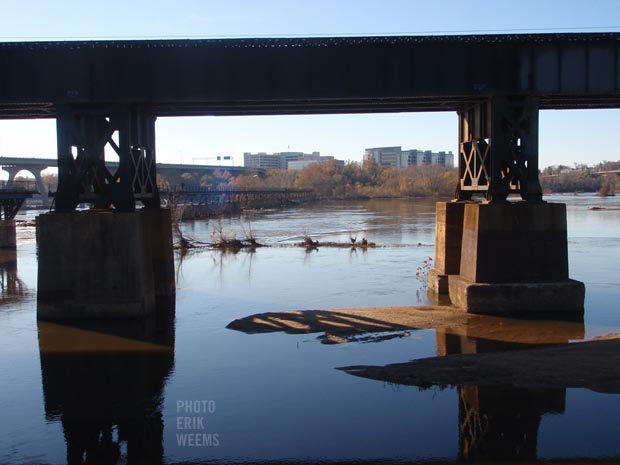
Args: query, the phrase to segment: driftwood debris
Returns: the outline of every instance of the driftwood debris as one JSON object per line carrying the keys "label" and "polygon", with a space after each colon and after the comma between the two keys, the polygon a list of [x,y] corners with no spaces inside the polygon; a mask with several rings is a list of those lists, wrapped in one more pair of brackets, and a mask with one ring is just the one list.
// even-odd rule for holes
{"label": "driftwood debris", "polygon": [[339,248],[355,249],[359,248],[363,250],[370,248],[375,248],[378,246],[373,242],[369,242],[364,238],[361,242],[357,243],[351,239],[351,242],[324,242],[314,241],[310,236],[306,236],[302,242],[297,243],[297,246],[306,248],[308,250],[316,250],[320,247]]}

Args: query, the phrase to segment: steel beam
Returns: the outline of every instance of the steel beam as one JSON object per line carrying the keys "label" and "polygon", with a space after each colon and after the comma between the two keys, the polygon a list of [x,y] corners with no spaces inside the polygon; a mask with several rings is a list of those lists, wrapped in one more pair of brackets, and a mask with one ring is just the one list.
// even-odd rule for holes
{"label": "steel beam", "polygon": [[620,108],[620,33],[568,33],[564,34],[524,34],[449,36],[350,37],[255,39],[94,41],[0,43],[0,118],[55,117],[56,105],[117,105],[148,104],[154,114],[159,116],[283,114],[421,111],[455,111],[470,102],[495,96],[517,95],[538,98],[540,108]]}

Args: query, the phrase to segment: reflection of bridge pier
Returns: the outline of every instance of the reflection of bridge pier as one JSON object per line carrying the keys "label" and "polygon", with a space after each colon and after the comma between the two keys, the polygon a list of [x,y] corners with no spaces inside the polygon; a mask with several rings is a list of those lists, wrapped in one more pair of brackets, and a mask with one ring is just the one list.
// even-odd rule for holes
{"label": "reflection of bridge pier", "polygon": [[[46,420],[62,423],[67,450],[67,463],[71,465],[84,463],[117,464],[163,464],[163,395],[165,382],[174,365],[174,318],[172,309],[158,309],[155,315],[143,320],[84,324],[71,326],[42,321],[38,323],[41,366]],[[126,456],[122,452],[122,444],[126,444]]]}
{"label": "reflection of bridge pier", "polygon": [[25,295],[27,289],[25,285],[18,276],[17,269],[17,254],[15,250],[5,249],[0,251],[0,302],[6,302],[18,299]]}
{"label": "reflection of bridge pier", "polygon": [[[459,459],[465,461],[492,460],[535,460],[537,456],[537,447],[538,431],[542,416],[548,413],[564,413],[566,389],[530,389],[507,386],[458,386],[459,400]],[[467,333],[467,327],[455,331],[449,330],[437,330],[437,350],[439,355],[468,354],[516,349],[525,345],[514,341],[499,341],[470,337]],[[583,338],[583,324],[566,324],[558,337],[566,337],[565,343],[570,339]]]}
{"label": "reflection of bridge pier", "polygon": [[565,408],[565,389],[527,389],[504,386],[483,387],[477,386],[458,387],[459,403],[459,459],[468,461],[487,460],[535,460],[537,456],[537,446],[538,432],[542,416],[549,413],[563,413]]}

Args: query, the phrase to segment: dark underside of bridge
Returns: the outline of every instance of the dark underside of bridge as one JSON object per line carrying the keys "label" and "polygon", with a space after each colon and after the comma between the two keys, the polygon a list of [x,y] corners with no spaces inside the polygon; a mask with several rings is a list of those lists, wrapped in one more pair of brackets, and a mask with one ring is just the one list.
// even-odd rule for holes
{"label": "dark underside of bridge", "polygon": [[465,106],[495,95],[506,95],[536,98],[540,109],[582,108],[614,108],[620,106],[620,64],[618,57],[619,33],[578,34],[372,37],[326,38],[52,42],[0,43],[0,118],[55,118],[57,105],[86,106],[136,105],[156,116],[303,114],[423,111],[459,111]]}

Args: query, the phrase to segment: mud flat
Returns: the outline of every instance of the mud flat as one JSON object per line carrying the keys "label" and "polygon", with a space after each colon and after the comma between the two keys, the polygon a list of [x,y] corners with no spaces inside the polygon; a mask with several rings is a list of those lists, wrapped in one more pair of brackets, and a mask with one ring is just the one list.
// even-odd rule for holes
{"label": "mud flat", "polygon": [[586,388],[605,393],[620,393],[620,336],[616,334],[613,338],[541,348],[536,348],[514,351],[473,354],[460,354],[428,358],[402,363],[383,366],[352,366],[338,368],[353,375],[398,384],[410,385],[426,388],[434,385],[445,386],[462,386],[473,385],[478,386],[507,385],[526,388]]}
{"label": "mud flat", "polygon": [[608,393],[620,393],[620,334],[612,334],[582,343],[585,334],[583,321],[560,321],[552,318],[535,320],[468,314],[447,306],[426,306],[422,307],[385,307],[260,313],[233,321],[226,327],[248,333],[284,332],[289,333],[325,333],[318,337],[325,343],[344,343],[361,340],[378,341],[407,335],[407,331],[422,329],[434,329],[445,334],[464,337],[474,340],[498,342],[500,347],[512,349],[491,352],[447,355],[382,366],[347,366],[339,369],[356,376],[424,388],[432,386],[505,385],[533,388],[585,388]]}

